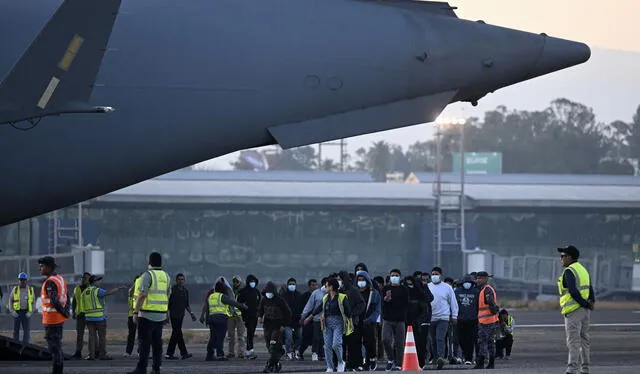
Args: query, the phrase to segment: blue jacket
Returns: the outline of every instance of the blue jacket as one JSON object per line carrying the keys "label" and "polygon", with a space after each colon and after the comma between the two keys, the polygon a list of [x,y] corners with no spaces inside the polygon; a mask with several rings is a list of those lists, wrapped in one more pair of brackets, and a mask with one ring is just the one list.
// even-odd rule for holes
{"label": "blue jacket", "polygon": [[369,297],[364,300],[366,305],[366,310],[364,314],[363,321],[366,324],[375,324],[381,312],[381,296],[378,290],[376,290],[369,275],[366,271],[358,271],[356,274],[356,282],[358,276],[363,276],[367,282],[367,286],[370,291]]}

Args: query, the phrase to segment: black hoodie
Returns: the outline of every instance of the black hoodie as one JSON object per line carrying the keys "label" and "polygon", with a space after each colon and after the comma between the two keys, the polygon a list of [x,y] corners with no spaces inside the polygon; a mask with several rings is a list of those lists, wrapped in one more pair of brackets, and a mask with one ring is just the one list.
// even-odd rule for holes
{"label": "black hoodie", "polygon": [[[237,297],[238,302],[242,303],[247,304],[248,310],[242,312],[243,320],[257,320],[257,313],[258,307],[261,297],[258,287],[259,282],[257,278],[253,275],[248,275],[246,281],[246,286],[239,291]],[[252,289],[249,285],[250,282],[256,282],[256,287]]]}
{"label": "black hoodie", "polygon": [[360,318],[365,311],[366,305],[364,300],[360,292],[354,285],[349,274],[345,271],[340,271],[339,275],[342,280],[342,287],[343,291],[347,296],[349,302],[351,313],[354,319],[354,324],[358,324]]}
{"label": "black hoodie", "polygon": [[292,317],[290,322],[285,325],[287,326],[295,328],[300,327],[299,321],[306,302],[303,298],[302,294],[298,290],[291,292],[286,288],[281,292],[281,296],[285,301],[289,307],[292,313]]}
{"label": "black hoodie", "polygon": [[[262,295],[264,296],[260,302],[258,309],[258,317],[264,318],[264,326],[272,328],[277,328],[283,326],[287,326],[291,320],[291,310],[284,299],[278,295],[276,287],[273,282],[268,282],[263,290]],[[272,293],[273,297],[270,299],[266,298],[266,293]]]}

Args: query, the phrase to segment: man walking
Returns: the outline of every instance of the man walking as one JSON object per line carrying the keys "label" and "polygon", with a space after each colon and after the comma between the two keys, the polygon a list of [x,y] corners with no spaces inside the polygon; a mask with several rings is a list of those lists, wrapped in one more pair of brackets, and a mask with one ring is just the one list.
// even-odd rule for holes
{"label": "man walking", "polygon": [[475,369],[483,369],[485,360],[488,356],[489,360],[486,369],[493,369],[496,354],[495,341],[496,333],[498,326],[498,316],[497,297],[494,288],[487,284],[489,275],[486,271],[477,272],[476,279],[477,285],[479,289],[478,302],[478,354]]}
{"label": "man walking", "polygon": [[10,302],[8,304],[8,308],[11,314],[14,318],[14,332],[13,336],[14,340],[19,340],[20,325],[22,326],[23,332],[23,344],[25,345],[29,344],[30,338],[30,319],[32,315],[35,304],[34,288],[27,284],[28,277],[26,273],[22,272],[18,276],[19,284],[12,289]]}
{"label": "man walking", "polygon": [[57,266],[53,257],[47,256],[39,259],[38,262],[40,266],[40,274],[46,277],[41,288],[42,316],[42,322],[45,332],[45,339],[52,357],[53,365],[52,374],[62,374],[64,359],[61,342],[63,331],[63,325],[70,315],[70,305],[68,302],[68,295],[67,284],[63,277],[55,272]]}
{"label": "man walking", "polygon": [[172,333],[168,344],[165,358],[172,360],[179,359],[174,356],[176,345],[178,346],[182,359],[187,359],[193,356],[188,353],[182,331],[182,327],[185,311],[189,311],[192,321],[196,321],[196,316],[191,310],[189,302],[189,294],[188,290],[185,286],[185,277],[182,273],[176,274],[176,284],[172,287],[169,299],[169,313],[172,330]]}
{"label": "man walking", "polygon": [[138,325],[138,329],[140,352],[137,367],[126,374],[146,374],[150,350],[153,346],[153,355],[152,374],[159,374],[162,357],[162,334],[163,326],[167,320],[170,285],[170,280],[168,274],[161,268],[162,264],[162,257],[160,253],[156,252],[152,252],[149,256],[148,270],[141,275],[139,291],[136,302],[136,306],[133,315],[133,321]]}
{"label": "man walking", "polygon": [[[240,359],[244,359],[245,347],[244,337],[245,335],[245,326],[243,321],[242,312],[236,308],[230,308],[231,315],[227,321],[228,327],[227,327],[229,342],[229,348],[227,356],[230,359],[236,357]],[[233,299],[238,300],[240,291],[242,286],[242,279],[238,274],[232,278],[232,285]],[[233,352],[237,352],[237,355]]]}
{"label": "man walking", "polygon": [[[589,272],[578,261],[580,253],[576,247],[571,245],[566,247],[557,249],[560,253],[562,265],[564,269],[562,274],[558,280],[558,288],[560,296],[560,302],[561,312],[564,317],[568,352],[567,374],[574,374],[578,373],[585,374],[589,373],[590,355],[590,343],[589,332],[590,314],[594,307],[595,299],[594,292],[590,280]],[[578,360],[580,356],[580,367]]]}

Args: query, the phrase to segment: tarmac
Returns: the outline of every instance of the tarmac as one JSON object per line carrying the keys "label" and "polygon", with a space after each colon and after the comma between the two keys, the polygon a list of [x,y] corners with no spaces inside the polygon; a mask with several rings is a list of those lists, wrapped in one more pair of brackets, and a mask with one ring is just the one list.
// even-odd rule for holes
{"label": "tarmac", "polygon": [[[511,311],[516,321],[515,341],[511,361],[496,360],[496,370],[473,370],[478,373],[505,373],[530,374],[565,373],[567,354],[562,318],[557,311],[541,311],[535,312]],[[605,373],[636,374],[640,372],[640,311],[617,311],[595,310],[592,316],[591,339],[591,374]],[[171,361],[163,360],[162,373],[260,373],[266,361],[266,350],[262,338],[256,338],[256,347],[259,358],[255,360],[232,360],[224,362],[205,362],[205,344],[188,344],[188,348],[193,357],[187,360]],[[65,373],[125,373],[135,367],[136,359],[121,357],[125,347],[121,345],[109,345],[108,351],[114,357],[114,361],[94,361],[74,360],[65,362]],[[14,362],[0,361],[0,374],[29,373],[38,374],[51,372],[50,362]],[[283,373],[325,372],[324,362],[311,362],[308,352],[304,361],[283,361]],[[464,366],[445,366],[443,373],[453,373],[470,369]],[[67,353],[73,352],[73,344],[66,344],[64,348]],[[379,361],[378,371],[384,371],[385,361]],[[118,319],[114,317],[109,326],[115,325]],[[192,324],[197,327],[202,328],[200,324]],[[186,327],[192,326],[190,320]],[[73,329],[70,323],[67,329]],[[163,348],[166,349],[166,340]]]}

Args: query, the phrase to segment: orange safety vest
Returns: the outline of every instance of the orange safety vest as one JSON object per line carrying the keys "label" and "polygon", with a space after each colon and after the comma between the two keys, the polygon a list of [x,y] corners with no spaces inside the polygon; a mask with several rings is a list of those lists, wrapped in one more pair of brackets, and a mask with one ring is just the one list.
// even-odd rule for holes
{"label": "orange safety vest", "polygon": [[480,292],[479,297],[478,322],[485,325],[496,323],[499,321],[498,315],[492,313],[489,306],[485,301],[485,292],[486,288],[490,288],[493,292],[494,296],[494,302],[497,303],[497,295],[495,291],[492,287],[487,284]]}
{"label": "orange safety vest", "polygon": [[42,324],[47,325],[53,325],[62,323],[68,319],[57,311],[53,305],[46,290],[46,283],[51,280],[57,287],[58,300],[64,308],[68,302],[68,291],[66,281],[58,274],[47,277],[42,284],[41,290],[42,312]]}

